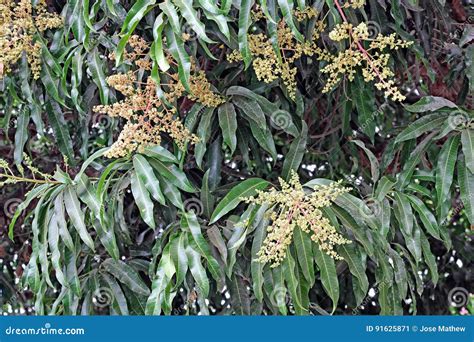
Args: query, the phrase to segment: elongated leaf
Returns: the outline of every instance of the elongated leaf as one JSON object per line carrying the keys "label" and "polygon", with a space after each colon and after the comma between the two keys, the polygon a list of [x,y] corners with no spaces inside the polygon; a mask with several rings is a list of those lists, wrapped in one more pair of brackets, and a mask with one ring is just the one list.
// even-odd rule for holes
{"label": "elongated leaf", "polygon": [[317,247],[312,250],[314,250],[315,259],[317,264],[320,271],[320,275],[322,284],[326,292],[332,300],[333,304],[333,312],[335,311],[339,298],[339,286],[335,264],[334,259],[322,251]]}
{"label": "elongated leaf", "polygon": [[184,47],[184,44],[181,38],[178,34],[182,34],[180,32],[176,33],[170,28],[166,26],[165,29],[168,47],[170,52],[173,57],[178,63],[178,72],[179,78],[181,82],[187,91],[191,92],[189,86],[189,82],[191,65],[190,58]]}
{"label": "elongated leaf", "polygon": [[301,42],[305,41],[302,35],[298,30],[294,22],[293,17],[293,6],[294,8],[293,0],[278,0],[278,4],[283,14],[285,21],[286,24],[291,28],[292,32],[297,40]]}
{"label": "elongated leaf", "polygon": [[452,102],[446,99],[441,97],[431,96],[425,96],[416,103],[412,105],[405,106],[406,109],[411,112],[419,113],[431,111],[435,111],[444,107],[449,108],[457,108],[457,106]]}
{"label": "elongated leaf", "polygon": [[409,124],[408,127],[399,134],[396,139],[396,144],[407,140],[416,138],[425,133],[431,131],[438,129],[446,119],[448,115],[447,113],[434,113],[422,117],[414,122]]}
{"label": "elongated leaf", "polygon": [[68,129],[67,124],[64,119],[64,115],[59,106],[56,102],[52,101],[46,101],[46,109],[48,116],[48,120],[51,125],[53,129],[54,135],[58,144],[59,149],[63,155],[67,156],[68,159],[71,164],[74,164],[74,154],[72,142]]}
{"label": "elongated leaf", "polygon": [[241,277],[234,273],[232,276],[231,283],[230,282],[231,299],[232,305],[234,310],[237,315],[245,315],[247,316],[251,314],[251,310],[250,306],[251,302],[250,299],[250,295],[246,285],[244,281]]}
{"label": "elongated leaf", "polygon": [[188,262],[186,254],[185,245],[186,234],[182,234],[175,237],[170,243],[170,252],[171,258],[175,266],[176,272],[176,286],[180,286],[183,281],[187,271],[188,267]]}
{"label": "elongated leaf", "polygon": [[204,298],[207,298],[209,294],[209,280],[206,273],[205,269],[201,262],[201,254],[190,246],[189,244],[186,248],[186,254],[188,259],[188,263],[190,271],[196,283],[200,293]]}
{"label": "elongated leaf", "polygon": [[138,0],[134,2],[132,7],[128,12],[122,27],[121,32],[123,35],[117,47],[116,52],[116,66],[119,66],[122,61],[123,57],[124,50],[128,40],[134,31],[136,27],[149,10],[151,10],[156,2],[156,0]]}
{"label": "elongated leaf", "polygon": [[193,186],[189,181],[186,176],[187,175],[174,164],[168,164],[164,163],[160,160],[152,158],[154,159],[148,159],[148,161],[153,168],[162,176],[168,179],[175,186],[185,191],[190,193],[195,192],[195,188]]}
{"label": "elongated leaf", "polygon": [[345,244],[337,246],[337,251],[348,265],[351,273],[356,279],[361,295],[357,296],[359,297],[356,304],[359,305],[362,301],[366,295],[369,288],[369,284],[367,276],[365,272],[366,266],[365,262],[357,248],[352,244]]}
{"label": "elongated leaf", "polygon": [[420,199],[415,196],[407,194],[406,196],[408,197],[411,203],[413,208],[418,214],[425,228],[429,234],[439,240],[441,239],[439,233],[439,229],[438,224],[435,217],[427,207]]}
{"label": "elongated leaf", "polygon": [[352,140],[350,141],[363,149],[367,156],[370,162],[372,179],[375,183],[378,179],[380,175],[380,166],[378,160],[372,151],[368,149],[362,141],[358,140]]}
{"label": "elongated leaf", "polygon": [[62,192],[55,197],[54,203],[54,216],[56,220],[58,227],[59,233],[64,243],[71,251],[75,250],[73,241],[71,236],[68,230],[67,224],[65,216],[64,201],[64,197]]}
{"label": "elongated leaf", "polygon": [[237,119],[235,109],[232,103],[228,102],[218,107],[218,112],[219,124],[222,131],[224,142],[230,149],[232,155],[236,149],[237,143],[237,138],[236,134],[237,128]]}
{"label": "elongated leaf", "polygon": [[49,247],[51,251],[51,262],[55,271],[56,278],[61,285],[67,286],[67,282],[63,272],[62,273],[61,256],[59,244],[59,230],[56,218],[54,215],[48,225],[48,237]]}
{"label": "elongated leaf", "polygon": [[466,163],[466,165],[470,172],[474,174],[474,131],[471,129],[464,129],[461,134],[462,148],[464,155]]}
{"label": "elongated leaf", "polygon": [[214,223],[218,220],[223,216],[232,210],[246,197],[254,196],[258,190],[262,190],[266,188],[270,183],[262,179],[258,178],[252,178],[244,181],[239,184],[231,189],[227,195],[221,200],[212,214],[210,224]]}
{"label": "elongated leaf", "polygon": [[431,250],[429,242],[427,238],[423,232],[421,232],[420,237],[421,245],[423,253],[424,259],[430,271],[431,277],[432,280],[434,285],[436,285],[438,281],[439,277],[437,264],[436,259]]}
{"label": "elongated leaf", "polygon": [[23,153],[25,145],[28,139],[28,126],[30,119],[30,115],[28,110],[23,110],[18,113],[16,132],[15,130],[15,141],[14,156],[14,160],[17,165],[21,164],[23,157]]}
{"label": "elongated leaf", "polygon": [[[198,18],[196,10],[193,7],[193,0],[173,0],[179,8],[182,16],[184,17],[186,21],[196,33],[199,38],[208,43],[213,43],[212,39],[209,39],[205,32],[205,26]],[[180,33],[179,31],[175,33]]]}
{"label": "elongated leaf", "polygon": [[138,207],[140,212],[140,216],[142,217],[146,224],[154,229],[156,227],[154,217],[154,205],[146,188],[144,183],[138,176],[134,171],[131,176],[131,187],[133,196]]}
{"label": "elongated leaf", "polygon": [[100,57],[96,47],[88,56],[88,66],[91,72],[93,81],[97,86],[99,90],[100,99],[102,104],[108,104],[109,96],[109,90],[106,79],[105,73],[104,69],[106,69],[104,61]]}
{"label": "elongated leaf", "polygon": [[438,218],[440,222],[446,218],[449,209],[450,189],[452,184],[454,173],[455,165],[457,158],[457,153],[460,141],[459,135],[455,135],[450,138],[443,146],[439,155],[436,170],[436,183],[435,185],[437,197],[437,208]]}
{"label": "elongated leaf", "polygon": [[257,101],[243,97],[233,96],[232,101],[236,106],[240,108],[242,112],[246,117],[249,122],[254,122],[258,127],[265,130],[267,126],[265,116],[260,106]]}
{"label": "elongated leaf", "polygon": [[79,200],[75,191],[72,186],[68,186],[64,191],[64,200],[66,211],[71,221],[78,233],[84,243],[90,248],[94,251],[94,243],[85,225],[84,220],[84,214],[81,208]]}
{"label": "elongated leaf", "polygon": [[294,230],[294,242],[298,263],[305,278],[311,287],[314,283],[315,278],[314,267],[314,263],[312,241],[309,235],[303,232],[299,227]]}
{"label": "elongated leaf", "polygon": [[240,6],[238,25],[239,28],[238,33],[238,41],[239,51],[241,52],[246,69],[250,66],[251,58],[251,53],[248,44],[247,33],[250,23],[251,9],[253,2],[252,0],[242,0]]}
{"label": "elongated leaf", "polygon": [[252,244],[251,251],[252,258],[251,261],[251,271],[253,283],[253,291],[257,299],[261,302],[263,299],[263,282],[264,284],[263,267],[264,265],[258,261],[258,256],[257,254],[260,250],[262,246],[266,230],[268,226],[268,219],[263,219],[256,228]]}
{"label": "elongated leaf", "polygon": [[413,214],[412,210],[408,196],[404,194],[399,192],[394,192],[395,206],[394,205],[395,216],[400,224],[400,228],[404,231],[407,236],[411,236],[413,229]]}
{"label": "elongated leaf", "polygon": [[137,175],[141,180],[145,187],[155,200],[156,200],[163,205],[165,204],[165,199],[160,189],[160,183],[153,170],[151,166],[148,162],[146,158],[140,155],[134,155],[133,160],[133,164]]}
{"label": "elongated leaf", "polygon": [[109,258],[102,263],[102,267],[116,278],[122,283],[127,286],[133,291],[141,295],[147,296],[150,294],[150,290],[143,281],[138,273],[130,266],[123,261],[111,259]]}
{"label": "elongated leaf", "polygon": [[460,195],[464,206],[465,212],[471,225],[474,225],[474,174],[470,172],[466,166],[465,162],[462,157],[458,164],[457,172],[458,174],[458,179],[460,190]]}
{"label": "elongated leaf", "polygon": [[304,155],[306,151],[307,138],[308,128],[305,122],[302,120],[302,129],[300,135],[291,143],[290,147],[283,164],[282,173],[282,177],[287,180],[289,180],[292,170],[297,172],[302,161]]}
{"label": "elongated leaf", "polygon": [[222,278],[222,273],[218,263],[212,255],[209,246],[207,242],[202,234],[201,227],[194,212],[184,213],[181,222],[182,227],[189,230],[193,239],[195,243],[194,249],[200,253],[207,261],[209,270],[216,281]]}

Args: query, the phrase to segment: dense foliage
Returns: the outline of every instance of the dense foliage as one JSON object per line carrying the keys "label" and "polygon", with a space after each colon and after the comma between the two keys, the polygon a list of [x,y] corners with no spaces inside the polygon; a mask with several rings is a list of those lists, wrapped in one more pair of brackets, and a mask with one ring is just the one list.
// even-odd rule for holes
{"label": "dense foliage", "polygon": [[2,310],[40,314],[243,314],[442,314],[472,311],[472,228],[474,224],[473,23],[472,3],[458,0],[234,0],[97,1],[59,0],[0,0],[0,95],[1,121],[0,202],[2,206],[0,240]]}

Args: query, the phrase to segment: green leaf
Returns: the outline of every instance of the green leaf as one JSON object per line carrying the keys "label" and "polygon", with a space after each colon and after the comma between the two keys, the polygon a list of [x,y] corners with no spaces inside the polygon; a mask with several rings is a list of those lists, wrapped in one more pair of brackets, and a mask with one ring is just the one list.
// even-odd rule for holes
{"label": "green leaf", "polygon": [[81,209],[80,203],[76,193],[72,186],[67,186],[64,191],[64,200],[66,211],[73,225],[84,243],[92,250],[94,250],[94,243],[85,225],[84,220],[84,213]]}
{"label": "green leaf", "polygon": [[[186,21],[196,33],[199,38],[204,41],[208,43],[216,43],[207,37],[205,31],[205,25],[198,19],[197,12],[193,9],[193,0],[173,0],[179,8],[182,15]],[[180,33],[179,31],[175,33]]]}
{"label": "green leaf", "polygon": [[474,195],[474,174],[470,172],[466,166],[464,158],[461,158],[458,163],[457,172],[460,191],[460,195],[462,202],[464,206],[465,212],[471,225],[474,225],[474,201],[473,203]]}
{"label": "green leaf", "polygon": [[466,165],[470,172],[474,174],[474,131],[468,128],[463,130],[461,136],[462,146],[462,150],[466,161]]}
{"label": "green leaf", "polygon": [[304,37],[303,36],[298,30],[293,19],[293,6],[294,8],[293,0],[278,0],[278,4],[283,14],[285,21],[285,22],[292,31],[295,37],[299,42],[303,42],[304,41]]}
{"label": "green leaf", "polygon": [[325,253],[326,252],[321,251],[319,247],[314,248],[315,259],[317,264],[320,271],[320,275],[322,284],[326,292],[330,297],[333,303],[333,313],[337,307],[338,302],[339,298],[339,284],[334,259]]}
{"label": "green leaf", "polygon": [[416,138],[427,132],[435,130],[439,128],[443,123],[446,119],[448,115],[447,113],[434,113],[422,117],[414,122],[409,124],[407,128],[402,131],[397,137],[395,141],[397,143]]}
{"label": "green leaf", "polygon": [[[263,301],[263,285],[264,281],[263,270],[264,265],[258,261],[258,256],[257,254],[260,250],[262,246],[269,220],[264,218],[258,225],[255,231],[252,243],[251,252],[251,273],[253,282],[253,286],[252,286],[255,296],[260,302]],[[314,268],[313,271],[314,274]]]}
{"label": "green leaf", "polygon": [[438,157],[438,160],[436,168],[436,181],[435,185],[437,197],[437,209],[438,219],[441,223],[446,217],[449,209],[450,190],[453,180],[454,171],[457,158],[457,153],[460,141],[459,135],[455,135],[448,139],[448,140],[443,146]]}
{"label": "green leaf", "polygon": [[427,264],[430,271],[432,281],[435,287],[437,283],[439,278],[438,270],[436,258],[433,254],[431,250],[429,242],[427,238],[423,232],[421,232],[420,237],[421,245],[423,253],[425,263]]}
{"label": "green leaf", "polygon": [[264,150],[270,154],[274,161],[277,159],[277,153],[274,142],[272,134],[268,128],[262,129],[256,124],[253,122],[249,122],[251,130],[253,136],[257,142]]}
{"label": "green leaf", "polygon": [[306,150],[308,129],[306,123],[302,120],[302,129],[300,135],[291,143],[290,147],[283,164],[282,171],[282,177],[287,180],[289,180],[292,170],[297,172],[305,154]]}
{"label": "green leaf", "polygon": [[99,92],[101,103],[105,105],[108,104],[109,96],[110,91],[106,80],[105,71],[108,71],[104,62],[100,57],[98,49],[94,48],[88,55],[88,66],[92,75],[92,79],[97,86],[99,90]]}
{"label": "green leaf", "polygon": [[134,292],[141,295],[147,296],[150,294],[150,290],[143,281],[137,271],[136,271],[129,265],[122,261],[109,258],[102,263],[102,267],[108,272]]}
{"label": "green leaf", "polygon": [[71,164],[74,165],[74,154],[72,142],[68,129],[67,124],[64,119],[64,115],[60,107],[56,102],[52,101],[46,101],[46,109],[48,116],[48,120],[53,130],[59,149],[63,155],[67,156],[68,159]]}
{"label": "green leaf", "polygon": [[130,37],[138,24],[146,14],[152,9],[156,2],[156,0],[138,0],[134,2],[132,7],[128,12],[124,22],[121,29],[121,33],[123,35],[117,46],[116,53],[116,66],[118,67],[122,62],[123,58],[123,54],[125,50],[126,45]]}
{"label": "green leaf", "polygon": [[127,304],[127,300],[120,286],[115,279],[104,273],[102,276],[105,281],[109,287],[113,295],[113,300],[115,305],[116,304],[117,305],[121,315],[129,315],[128,305]]}
{"label": "green leaf", "polygon": [[138,176],[136,172],[131,173],[131,187],[135,202],[139,208],[140,214],[146,224],[155,230],[156,225],[155,224],[154,215],[153,208],[154,210],[154,205],[146,188],[144,183]]}
{"label": "green leaf", "polygon": [[148,161],[153,168],[159,173],[159,175],[169,180],[175,186],[187,192],[192,193],[196,191],[193,186],[187,178],[186,174],[175,165],[171,164],[164,163],[160,160],[154,158],[152,159],[148,159]]}
{"label": "green leaf", "polygon": [[352,92],[352,99],[354,100],[358,115],[358,122],[359,126],[363,133],[367,135],[370,139],[373,144],[374,140],[376,125],[375,119],[377,114],[375,106],[375,99],[373,95],[373,91],[369,89],[367,84],[364,81],[361,76],[357,76],[353,85],[351,88]]}
{"label": "green leaf", "polygon": [[158,145],[154,145],[156,146],[146,146],[142,154],[146,155],[146,156],[158,159],[163,162],[166,163],[173,163],[178,164],[179,162],[175,156],[170,152],[166,149]]}
{"label": "green leaf", "polygon": [[307,313],[308,309],[303,306],[303,300],[301,294],[298,290],[301,283],[299,280],[298,271],[295,261],[290,251],[287,251],[286,258],[283,260],[282,267],[286,284],[287,284],[289,292],[290,292],[294,307],[297,314],[300,315]]}
{"label": "green leaf", "polygon": [[416,103],[415,104],[404,106],[408,111],[416,113],[421,113],[431,111],[436,111],[442,108],[458,108],[455,104],[445,98],[433,96],[425,96]]}
{"label": "green leaf", "polygon": [[181,32],[176,33],[167,26],[166,25],[165,29],[168,47],[170,52],[173,57],[178,63],[178,73],[179,79],[187,91],[191,93],[189,86],[189,82],[191,65],[190,58],[184,47],[184,44],[181,38],[178,34],[181,35]]}
{"label": "green leaf", "polygon": [[439,240],[441,239],[439,233],[439,229],[438,224],[435,217],[427,207],[418,197],[406,193],[407,198],[409,199],[412,204],[413,209],[417,212],[424,226],[429,234]]}
{"label": "green leaf", "polygon": [[309,235],[302,231],[299,227],[294,230],[294,245],[295,247],[297,260],[303,274],[310,286],[314,285],[315,278],[313,256],[312,245],[312,241]]}
{"label": "green leaf", "polygon": [[164,194],[168,201],[176,207],[182,210],[184,210],[184,205],[181,196],[181,194],[177,187],[170,183],[165,180],[164,179],[161,183],[160,181],[160,187],[161,187]]}
{"label": "green leaf", "polygon": [[[348,244],[338,245],[337,250],[338,254],[342,257],[347,264],[352,275],[356,278],[356,282],[359,288],[362,295],[357,300],[356,304],[359,305],[367,294],[369,288],[369,284],[367,276],[365,272],[366,268],[366,264],[364,259],[356,246],[353,242],[352,244]],[[355,283],[355,281],[352,282]]]}
{"label": "green leaf", "polygon": [[219,203],[213,213],[211,217],[210,224],[214,223],[218,220],[236,207],[241,202],[243,198],[253,196],[257,194],[257,190],[263,190],[271,184],[269,182],[259,178],[252,178],[244,181],[233,187]]}
{"label": "green leaf", "polygon": [[393,195],[395,200],[394,207],[395,216],[399,222],[401,230],[408,236],[411,236],[413,231],[413,224],[414,219],[412,210],[408,196],[397,191]]}
{"label": "green leaf", "polygon": [[17,126],[15,132],[14,156],[14,160],[17,165],[20,165],[23,160],[23,155],[24,147],[28,139],[28,126],[30,119],[30,114],[28,110],[22,110],[18,113],[17,122]]}
{"label": "green leaf", "polygon": [[265,115],[257,101],[243,97],[233,96],[232,101],[236,106],[240,108],[242,112],[250,123],[255,123],[259,128],[264,129],[267,127]]}
{"label": "green leaf", "polygon": [[163,46],[163,40],[162,33],[164,26],[163,13],[160,13],[157,17],[154,24],[153,29],[153,35],[154,41],[150,49],[150,55],[153,60],[157,62],[159,67],[160,67],[161,71],[166,72],[170,67],[170,66],[165,56]]}
{"label": "green leaf", "polygon": [[242,0],[240,4],[239,16],[238,25],[239,28],[238,33],[238,41],[239,51],[241,52],[246,69],[250,66],[251,58],[251,53],[248,45],[247,32],[249,28],[250,24],[251,12],[251,8],[253,4],[253,0]]}
{"label": "green leaf", "polygon": [[69,250],[73,251],[75,250],[73,241],[71,236],[68,230],[67,224],[65,216],[64,199],[63,193],[61,191],[56,197],[54,201],[54,216],[56,220],[58,227],[59,233],[64,243]]}
{"label": "green leaf", "polygon": [[188,262],[185,247],[186,234],[181,234],[173,238],[170,243],[170,254],[176,270],[176,287],[181,285],[185,277],[188,267]]}
{"label": "green leaf", "polygon": [[396,186],[398,190],[402,190],[406,185],[410,183],[413,173],[417,165],[419,164],[422,157],[426,150],[432,142],[432,139],[436,132],[432,132],[432,133],[425,137],[410,154],[408,160],[403,167],[402,172],[398,176],[397,182]]}
{"label": "green leaf", "polygon": [[62,271],[62,267],[61,262],[62,259],[59,247],[59,230],[56,217],[54,215],[48,225],[48,241],[51,253],[51,262],[55,271],[56,278],[61,285],[67,286],[67,282],[64,275]]}
{"label": "green leaf", "polygon": [[186,253],[188,261],[189,268],[192,275],[196,283],[200,293],[204,298],[207,298],[209,294],[209,280],[207,276],[206,271],[201,262],[201,255],[197,250],[193,249],[191,245],[186,245]]}
{"label": "green leaf", "polygon": [[376,183],[380,175],[380,166],[378,160],[372,151],[369,150],[362,141],[358,140],[352,140],[350,141],[363,149],[367,156],[370,162],[371,168],[371,173],[373,182]]}
{"label": "green leaf", "polygon": [[160,189],[160,183],[153,170],[151,166],[148,162],[146,158],[138,154],[133,156],[133,164],[137,175],[146,188],[153,198],[163,205],[165,204],[165,199]]}
{"label": "green leaf", "polygon": [[233,154],[236,148],[237,144],[237,138],[236,134],[237,128],[237,119],[235,109],[232,103],[228,102],[222,105],[218,108],[218,112],[219,124],[222,131],[224,143],[229,147],[231,151],[231,155]]}
{"label": "green leaf", "polygon": [[234,312],[238,315],[247,316],[251,314],[250,307],[251,304],[249,292],[243,278],[235,273],[233,273],[230,284],[231,301]]}
{"label": "green leaf", "polygon": [[211,251],[207,242],[202,234],[201,227],[194,212],[188,213],[183,213],[181,224],[182,227],[190,231],[195,244],[196,245],[192,247],[199,252],[207,261],[209,270],[216,281],[220,280],[222,277],[222,273],[218,263],[214,257],[212,256]]}

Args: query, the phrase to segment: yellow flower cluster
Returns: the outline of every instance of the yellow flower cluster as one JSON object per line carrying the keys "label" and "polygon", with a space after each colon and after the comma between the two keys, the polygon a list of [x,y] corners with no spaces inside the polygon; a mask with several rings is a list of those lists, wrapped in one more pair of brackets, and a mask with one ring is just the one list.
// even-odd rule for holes
{"label": "yellow flower cluster", "polygon": [[[150,77],[146,78],[144,82],[138,80],[137,73],[144,70],[151,70],[151,65],[147,52],[149,46],[143,39],[137,36],[132,36],[129,42],[130,49],[127,50],[124,58],[134,63],[137,69],[133,71],[112,75],[107,78],[108,85],[122,93],[126,99],[110,105],[101,105],[94,108],[96,112],[108,115],[112,117],[122,117],[127,121],[117,140],[106,154],[109,157],[123,157],[137,150],[142,151],[146,146],[161,144],[162,134],[166,134],[173,139],[180,148],[184,148],[187,142],[194,143],[198,141],[198,137],[190,133],[176,116],[176,107],[168,105],[184,95],[190,99],[201,103],[207,106],[216,107],[225,101],[223,97],[213,92],[204,71],[193,71],[189,81],[191,94],[185,94],[185,88],[181,83],[177,74],[168,74],[168,83],[159,85]],[[162,97],[157,96],[157,86],[163,86],[167,88]],[[109,57],[115,59],[114,54]]]}
{"label": "yellow flower cluster", "polygon": [[[270,40],[264,33],[252,34],[248,34],[248,42],[250,51],[253,56],[252,65],[258,80],[270,83],[278,79],[282,80],[288,92],[289,97],[294,100],[296,95],[296,79],[297,69],[293,64],[303,55],[311,56],[314,54],[319,54],[322,50],[313,43],[319,38],[319,34],[324,30],[325,26],[323,22],[318,22],[314,30],[312,39],[313,41],[298,42],[295,38],[290,28],[286,26],[285,20],[281,20],[278,24],[277,31],[277,41],[282,59],[281,64]],[[306,10],[296,12],[297,20],[303,20],[317,17],[317,12],[309,6]],[[238,62],[243,59],[239,51],[234,51],[226,57],[229,62]]]}
{"label": "yellow flower cluster", "polygon": [[292,171],[291,177],[289,182],[279,179],[281,190],[259,191],[257,196],[244,199],[247,203],[264,204],[269,206],[268,218],[272,221],[267,229],[268,233],[258,254],[258,260],[263,263],[271,262],[273,267],[278,266],[286,256],[287,250],[292,241],[294,230],[299,229],[306,233],[310,233],[313,241],[318,244],[320,249],[335,259],[341,259],[334,249],[335,245],[351,243],[337,232],[328,219],[324,217],[320,208],[326,207],[341,194],[347,192],[349,188],[341,188],[338,183],[332,183],[328,186],[317,186],[312,193],[308,194],[304,191],[296,172]]}
{"label": "yellow flower cluster", "polygon": [[365,4],[365,0],[347,0],[342,6],[342,7],[347,8],[353,8],[355,9],[363,7]]}
{"label": "yellow flower cluster", "polygon": [[23,53],[26,53],[28,62],[30,66],[34,79],[38,79],[41,71],[41,63],[40,59],[41,51],[41,44],[35,37],[35,35],[49,29],[57,28],[63,25],[61,17],[56,14],[47,12],[46,8],[46,4],[44,0],[40,0],[34,9],[30,0],[22,0],[18,1],[8,0],[0,0],[0,78],[6,73],[11,72],[14,64],[20,59]]}
{"label": "yellow flower cluster", "polygon": [[[395,33],[388,36],[379,34],[374,39],[370,39],[367,25],[362,23],[355,27],[347,22],[335,26],[333,30],[329,33],[329,37],[333,40],[339,42],[345,40],[349,40],[349,47],[335,55],[327,55],[322,58],[329,62],[321,71],[330,76],[322,92],[329,92],[346,74],[349,81],[353,81],[358,68],[362,68],[362,74],[366,82],[376,81],[375,85],[377,89],[384,91],[385,96],[395,101],[403,101],[405,98],[396,86],[393,78],[395,75],[389,66],[390,54],[385,50],[395,50],[408,47],[413,42],[407,42],[396,38]],[[368,42],[368,49],[363,46],[364,42]]]}

